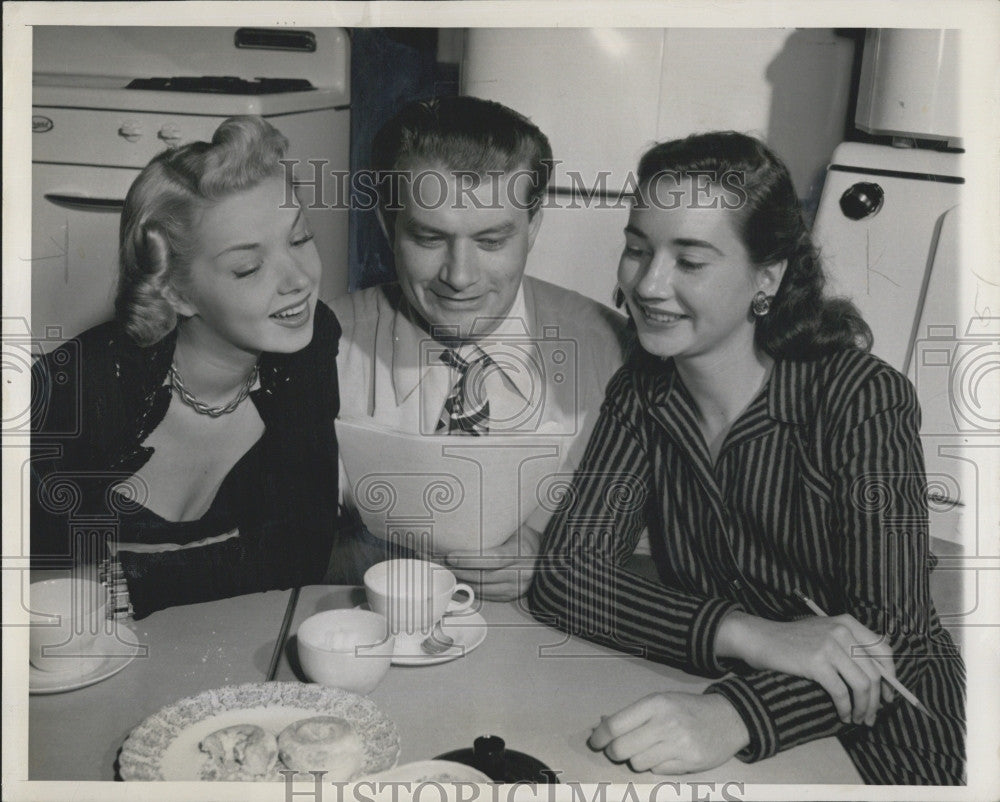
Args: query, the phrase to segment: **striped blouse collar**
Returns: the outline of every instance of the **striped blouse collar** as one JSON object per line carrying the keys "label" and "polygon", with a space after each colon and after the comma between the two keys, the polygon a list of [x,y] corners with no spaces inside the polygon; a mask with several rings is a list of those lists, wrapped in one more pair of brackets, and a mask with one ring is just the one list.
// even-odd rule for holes
{"label": "striped blouse collar", "polygon": [[801,424],[809,420],[810,414],[814,367],[811,363],[776,361],[768,383],[733,424],[715,460],[710,455],[698,424],[698,413],[693,398],[678,376],[673,360],[664,360],[646,355],[637,357],[643,365],[636,373],[640,395],[645,397],[646,412],[676,445],[689,455],[689,464],[700,482],[708,491],[717,515],[724,519],[718,500],[722,493],[715,467],[731,450],[773,431],[776,423]]}
{"label": "striped blouse collar", "polygon": [[[778,360],[774,362],[772,373],[766,389],[766,416],[772,420],[797,425],[805,424],[813,417],[817,402],[817,384],[818,363],[814,361]],[[643,352],[634,356],[640,373],[648,382],[644,388],[648,399],[655,408],[675,407],[677,403],[693,409],[693,401],[678,376],[673,359],[663,360]],[[742,418],[758,409],[758,403],[752,403]]]}

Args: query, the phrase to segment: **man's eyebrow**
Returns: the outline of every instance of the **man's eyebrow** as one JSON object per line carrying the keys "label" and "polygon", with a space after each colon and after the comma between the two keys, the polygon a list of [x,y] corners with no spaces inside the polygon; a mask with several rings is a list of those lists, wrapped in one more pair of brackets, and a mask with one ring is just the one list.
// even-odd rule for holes
{"label": "man's eyebrow", "polygon": [[474,237],[493,236],[509,234],[515,230],[516,226],[511,220],[507,222],[478,231],[474,235]]}
{"label": "man's eyebrow", "polygon": [[[487,236],[500,236],[512,233],[516,228],[515,222],[508,221],[503,223],[483,229],[479,230],[472,234],[472,238],[477,238]],[[404,224],[405,228],[412,233],[431,234],[443,236],[450,236],[449,232],[421,222],[411,219],[407,219]]]}
{"label": "man's eyebrow", "polygon": [[428,233],[442,235],[446,233],[442,230],[410,218],[404,221],[404,227],[412,233]]}
{"label": "man's eyebrow", "polygon": [[[260,242],[246,242],[232,245],[225,248],[215,255],[212,259],[216,259],[225,254],[232,252],[254,250],[260,247]],[[304,214],[300,206],[296,217],[289,228],[290,231],[295,229]]]}
{"label": "man's eyebrow", "polygon": [[629,224],[624,229],[624,233],[633,235],[639,237],[643,239],[649,239],[644,232],[636,226]]}

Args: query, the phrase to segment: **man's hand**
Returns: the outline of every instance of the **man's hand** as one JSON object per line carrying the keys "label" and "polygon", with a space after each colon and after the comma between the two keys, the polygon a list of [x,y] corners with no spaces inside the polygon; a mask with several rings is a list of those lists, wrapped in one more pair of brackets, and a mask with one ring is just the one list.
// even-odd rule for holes
{"label": "man's hand", "polygon": [[664,692],[650,695],[604,719],[594,730],[588,742],[592,749],[603,751],[613,762],[627,762],[634,771],[651,771],[657,774],[680,774],[710,769],[727,761],[750,742],[748,731],[739,714],[725,698],[716,694],[697,695],[680,692]]}
{"label": "man's hand", "polygon": [[895,676],[892,651],[885,639],[870,630],[848,614],[831,617],[811,617],[789,622],[773,621],[735,611],[725,617],[719,627],[715,647],[719,657],[735,657],[758,669],[778,671],[812,680],[820,684],[831,696],[842,721],[873,725],[881,701],[891,701],[893,693],[888,683],[883,683],[874,663],[879,662],[889,676]]}
{"label": "man's hand", "polygon": [[478,598],[495,601],[508,601],[518,598],[527,591],[535,569],[535,562],[541,540],[541,534],[523,525],[513,535],[500,545],[491,549],[477,550],[459,550],[448,553],[444,558],[446,564],[461,582],[465,582],[473,586]]}

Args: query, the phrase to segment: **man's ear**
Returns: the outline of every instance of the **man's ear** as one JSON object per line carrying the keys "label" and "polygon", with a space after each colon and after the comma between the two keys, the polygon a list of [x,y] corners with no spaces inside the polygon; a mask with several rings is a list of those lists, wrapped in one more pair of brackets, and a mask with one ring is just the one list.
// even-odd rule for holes
{"label": "man's ear", "polygon": [[540,205],[535,211],[529,222],[528,243],[528,250],[530,251],[534,244],[535,239],[541,224],[543,214],[543,210]]}
{"label": "man's ear", "polygon": [[787,260],[782,260],[763,266],[757,270],[756,282],[758,289],[763,291],[766,295],[771,296],[775,295],[780,285],[787,266]]}
{"label": "man's ear", "polygon": [[390,229],[381,206],[375,210],[379,225],[391,248],[394,247],[394,238],[390,232]]}

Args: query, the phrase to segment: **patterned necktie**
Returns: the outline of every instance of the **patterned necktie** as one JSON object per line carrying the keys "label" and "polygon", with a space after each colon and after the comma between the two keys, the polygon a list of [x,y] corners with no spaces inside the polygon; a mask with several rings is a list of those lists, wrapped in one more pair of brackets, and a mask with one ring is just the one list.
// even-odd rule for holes
{"label": "patterned necktie", "polygon": [[436,427],[436,433],[478,436],[488,434],[489,404],[485,390],[485,378],[487,370],[494,362],[486,353],[471,362],[464,359],[453,350],[449,349],[440,354],[441,361],[459,371],[459,377],[445,402],[442,413]]}

